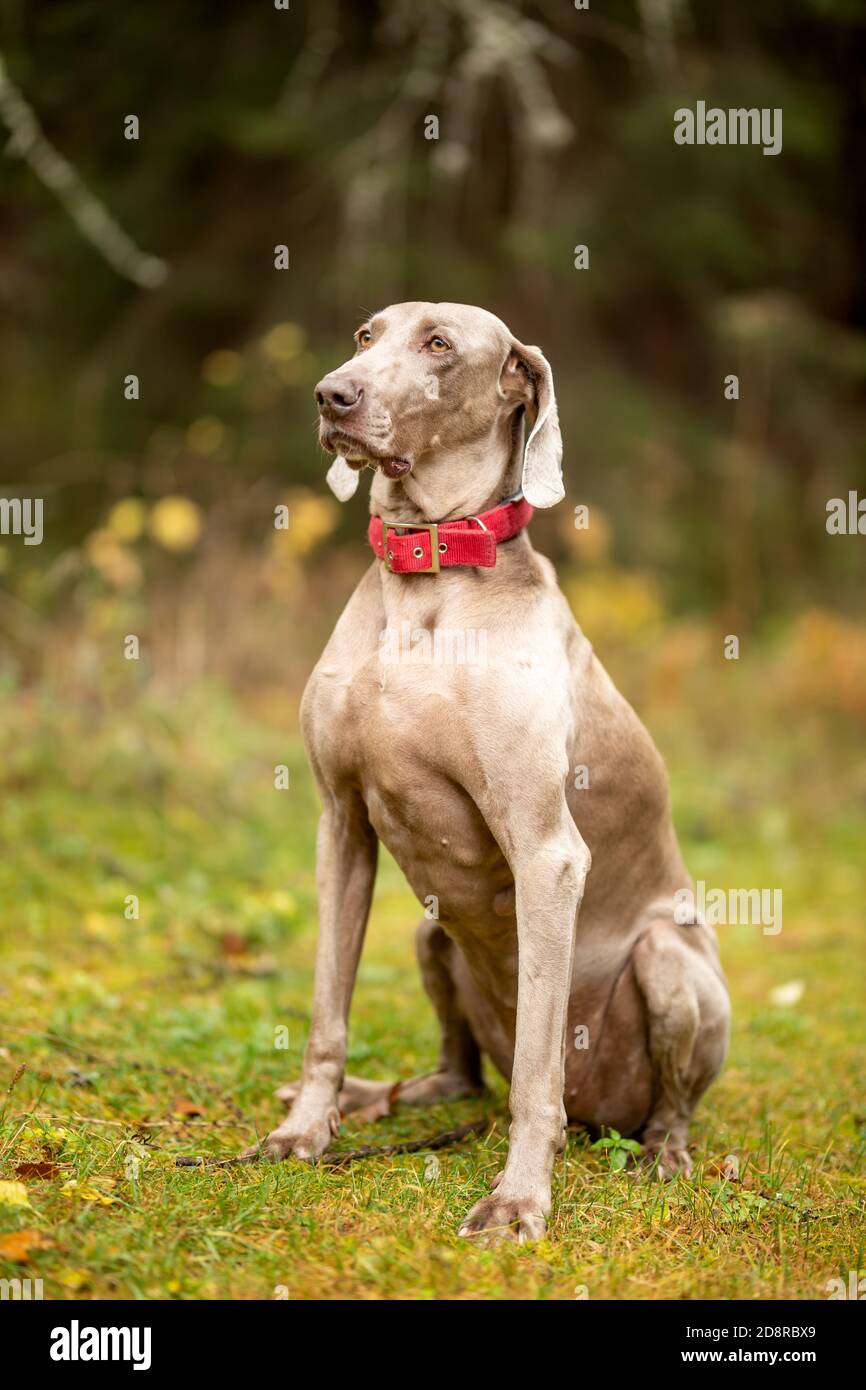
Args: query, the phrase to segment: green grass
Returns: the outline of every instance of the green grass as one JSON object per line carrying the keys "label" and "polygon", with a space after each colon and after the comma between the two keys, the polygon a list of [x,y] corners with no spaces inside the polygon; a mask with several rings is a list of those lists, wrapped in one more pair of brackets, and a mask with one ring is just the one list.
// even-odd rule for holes
{"label": "green grass", "polygon": [[[293,1164],[178,1170],[177,1155],[229,1155],[272,1126],[280,1113],[272,1089],[298,1072],[307,1028],[315,937],[314,800],[300,748],[290,734],[253,723],[217,690],[203,689],[178,701],[139,697],[132,688],[96,705],[9,694],[3,703],[2,897],[2,1091],[23,1062],[27,1068],[0,1107],[0,1181],[25,1182],[30,1207],[0,1205],[0,1236],[29,1229],[52,1241],[22,1264],[0,1258],[0,1278],[42,1278],[46,1298],[576,1298],[822,1298],[827,1279],[864,1266],[864,1114],[862,884],[866,820],[844,734],[823,724],[804,741],[777,720],[769,743],[735,705],[724,728],[705,729],[692,708],[653,725],[671,767],[678,823],[691,870],[711,884],[784,887],[784,929],[774,938],[753,927],[721,928],[721,947],[733,997],[734,1029],[729,1065],[698,1109],[693,1130],[696,1178],[660,1186],[617,1171],[578,1133],[556,1166],[551,1232],[539,1246],[480,1250],[455,1237],[458,1221],[502,1164],[507,1134],[506,1089],[492,1074],[489,1096],[343,1129],[339,1146],[427,1136],[483,1114],[486,1133],[438,1154],[371,1159],[339,1171]],[[432,1067],[437,1034],[412,955],[418,910],[393,863],[384,855],[352,1016],[349,1067],[360,1075],[397,1078]],[[800,1003],[780,1008],[769,1000],[773,986],[797,979],[806,986]],[[63,1166],[53,1176],[19,1178],[16,1164],[48,1160]],[[714,1163],[732,1152],[740,1159],[740,1182],[723,1179]],[[292,767],[291,790],[273,789],[274,764]],[[139,920],[124,918],[124,899],[133,892],[141,899]],[[279,1027],[288,1029],[288,1049],[273,1045]]]}

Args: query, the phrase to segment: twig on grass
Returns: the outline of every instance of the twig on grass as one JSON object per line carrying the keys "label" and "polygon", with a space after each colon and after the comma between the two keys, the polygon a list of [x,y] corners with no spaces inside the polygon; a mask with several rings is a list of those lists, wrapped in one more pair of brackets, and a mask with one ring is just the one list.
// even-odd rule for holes
{"label": "twig on grass", "polygon": [[[322,1166],[341,1167],[368,1158],[436,1150],[455,1144],[472,1134],[481,1134],[488,1128],[489,1122],[485,1117],[422,1139],[402,1141],[384,1145],[368,1145],[352,1150],[323,1155],[319,1161]],[[223,1159],[209,1159],[202,1156],[183,1156],[175,1159],[176,1167],[226,1167],[256,1162],[259,1157],[259,1150],[251,1153]]]}
{"label": "twig on grass", "polygon": [[421,1140],[404,1141],[382,1146],[367,1146],[341,1153],[325,1154],[320,1161],[325,1166],[340,1167],[365,1158],[440,1149],[459,1142],[470,1135],[483,1133],[488,1127],[489,1122],[485,1117]]}
{"label": "twig on grass", "polygon": [[237,1128],[237,1122],[233,1120],[216,1120],[192,1118],[178,1118],[158,1120],[145,1120],[115,1119],[87,1116],[73,1112],[67,1114],[43,1117],[51,1122],[63,1124],[73,1121],[84,1124],[113,1127],[137,1131],[161,1128],[200,1126],[206,1126],[210,1129],[219,1128]]}

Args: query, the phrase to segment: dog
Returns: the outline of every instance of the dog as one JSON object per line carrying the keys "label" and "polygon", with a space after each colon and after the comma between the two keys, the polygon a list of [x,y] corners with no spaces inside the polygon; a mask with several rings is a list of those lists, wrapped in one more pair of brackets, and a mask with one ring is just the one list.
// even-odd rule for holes
{"label": "dog", "polygon": [[[484,309],[460,304],[413,302],[388,307],[357,330],[355,354],[316,386],[321,445],[336,457],[327,479],[340,499],[351,497],[365,465],[375,470],[370,497],[372,558],[306,687],[301,706],[302,732],[323,805],[316,852],[320,922],[311,1025],[300,1082],[277,1092],[291,1108],[261,1146],[264,1157],[318,1160],[336,1134],[341,1116],[393,1092],[393,1084],[346,1077],[347,1020],[375,879],[378,841],[384,842],[427,911],[417,931],[418,964],[442,1032],[437,1070],[399,1085],[399,1101],[419,1105],[452,1100],[480,1089],[484,1053],[511,1085],[508,1157],[491,1190],[464,1216],[458,1233],[488,1242],[542,1238],[550,1210],[553,1163],[570,1122],[641,1137],[644,1159],[661,1178],[691,1171],[687,1129],[694,1106],[721,1068],[728,1046],[729,1002],[714,933],[698,916],[677,909],[692,887],[674,834],[665,765],[643,725],[610,680],[572,616],[550,563],[533,549],[525,526],[533,510],[562,500],[562,446],[551,368],[540,349],[519,343],[500,319]],[[483,660],[433,661],[430,643],[387,658],[384,635],[483,633]]]}

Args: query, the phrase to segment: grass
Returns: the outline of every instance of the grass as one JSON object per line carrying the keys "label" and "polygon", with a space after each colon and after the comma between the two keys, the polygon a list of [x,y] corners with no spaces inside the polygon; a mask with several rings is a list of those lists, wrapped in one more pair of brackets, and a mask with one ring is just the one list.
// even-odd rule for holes
{"label": "grass", "polygon": [[[850,739],[838,719],[783,720],[748,708],[748,679],[738,676],[726,703],[682,704],[650,721],[671,767],[678,824],[691,869],[711,885],[784,886],[784,927],[774,938],[748,926],[719,929],[735,1011],[729,1065],[698,1109],[693,1132],[696,1178],[660,1186],[610,1168],[607,1156],[578,1133],[557,1165],[550,1236],[537,1246],[480,1250],[455,1237],[458,1220],[502,1164],[507,1134],[507,1089],[492,1074],[490,1095],[422,1112],[403,1111],[340,1135],[339,1147],[425,1136],[484,1115],[486,1133],[438,1154],[372,1159],[339,1171],[296,1165],[177,1170],[177,1155],[228,1155],[271,1127],[280,1113],[272,1089],[298,1072],[307,1028],[315,937],[314,798],[296,738],[248,718],[220,690],[202,688],[176,700],[124,687],[93,703],[7,692],[3,700],[2,901],[2,1091],[27,1064],[0,1108],[0,1183],[24,1183],[0,1203],[0,1251],[15,1232],[31,1232],[0,1263],[0,1278],[42,1278],[45,1298],[823,1298],[827,1279],[864,1266],[863,1072],[862,891],[866,806]],[[413,930],[420,910],[385,854],[352,1015],[349,1070],[372,1077],[404,1077],[431,1068],[437,1035],[413,959]],[[797,979],[805,987],[798,1003],[773,1004],[770,991]],[[273,789],[277,763],[291,767],[290,791]],[[739,1182],[722,1176],[721,1161],[731,1153],[739,1159]],[[123,915],[130,894],[139,897],[138,919]]]}

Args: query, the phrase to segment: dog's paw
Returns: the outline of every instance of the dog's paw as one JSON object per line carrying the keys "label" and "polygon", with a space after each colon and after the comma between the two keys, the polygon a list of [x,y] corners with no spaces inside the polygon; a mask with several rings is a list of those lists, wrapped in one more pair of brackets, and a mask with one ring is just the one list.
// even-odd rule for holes
{"label": "dog's paw", "polygon": [[690,1155],[685,1148],[672,1145],[664,1141],[655,1142],[651,1141],[643,1145],[640,1160],[640,1167],[645,1177],[649,1180],[667,1181],[679,1175],[690,1179],[692,1172],[692,1163]]}
{"label": "dog's paw", "polygon": [[300,1125],[290,1117],[267,1136],[261,1144],[246,1151],[241,1157],[258,1156],[265,1161],[276,1162],[292,1157],[311,1163],[316,1162],[328,1147],[339,1126],[339,1116],[335,1110],[316,1122]]}
{"label": "dog's paw", "polygon": [[[476,1203],[464,1219],[458,1231],[458,1235],[470,1238],[485,1246],[508,1242],[522,1244],[544,1238],[547,1229],[546,1212],[550,1203],[533,1197],[515,1198],[502,1194],[500,1190],[496,1190]],[[496,1185],[501,1188],[501,1181]]]}

